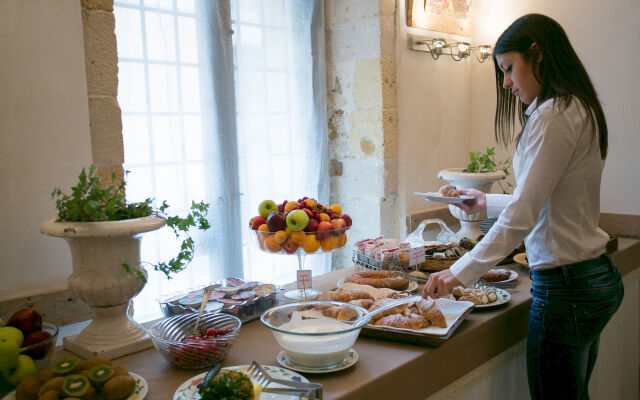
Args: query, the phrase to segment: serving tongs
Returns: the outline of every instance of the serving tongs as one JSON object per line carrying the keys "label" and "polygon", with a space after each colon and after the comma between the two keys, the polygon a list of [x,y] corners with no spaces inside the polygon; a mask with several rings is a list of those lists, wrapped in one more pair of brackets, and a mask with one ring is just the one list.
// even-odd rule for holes
{"label": "serving tongs", "polygon": [[[249,366],[246,372],[250,377],[263,387],[261,392],[292,395],[296,395],[302,398],[306,397],[310,400],[322,400],[322,384],[314,383],[300,382],[273,378],[262,366],[261,364],[254,360]],[[267,387],[271,384],[279,384],[287,387]]]}

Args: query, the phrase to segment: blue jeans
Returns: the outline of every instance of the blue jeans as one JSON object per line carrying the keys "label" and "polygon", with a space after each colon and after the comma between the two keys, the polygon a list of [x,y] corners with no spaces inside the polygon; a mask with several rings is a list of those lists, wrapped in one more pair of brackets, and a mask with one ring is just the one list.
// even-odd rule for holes
{"label": "blue jeans", "polygon": [[588,383],[597,358],[600,334],[607,323],[621,304],[624,291],[621,276],[609,254],[605,252],[602,256],[593,259],[548,270],[531,271],[533,300],[529,321],[527,341],[527,369],[531,398],[535,400],[561,399],[565,400],[574,399],[581,400],[588,399]]}

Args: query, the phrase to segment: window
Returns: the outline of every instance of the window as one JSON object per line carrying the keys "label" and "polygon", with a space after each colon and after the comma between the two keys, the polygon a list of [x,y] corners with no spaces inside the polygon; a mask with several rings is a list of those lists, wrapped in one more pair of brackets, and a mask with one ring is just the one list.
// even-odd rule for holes
{"label": "window", "polygon": [[[279,202],[307,196],[324,200],[327,196],[324,84],[321,80],[323,63],[312,59],[312,19],[321,18],[322,6],[320,1],[280,0],[232,0],[227,8],[224,2],[157,0],[117,0],[114,5],[118,43],[120,81],[118,99],[122,112],[126,170],[130,171],[127,181],[127,197],[131,202],[150,197],[167,201],[172,207],[169,212],[184,214],[192,199],[211,203],[211,232],[193,235],[197,245],[196,257],[186,270],[168,280],[161,274],[150,271],[148,284],[135,300],[135,318],[142,321],[160,317],[156,300],[160,295],[204,285],[227,276],[243,276],[248,279],[280,284],[293,281],[298,264],[296,258],[262,253],[251,242],[248,222],[262,200],[269,198]],[[142,247],[142,258],[149,261],[166,260],[174,255],[178,245],[167,230],[146,234]],[[329,270],[329,256],[307,256],[305,267],[311,267],[315,274]],[[224,58],[226,46],[230,46],[232,57]]]}

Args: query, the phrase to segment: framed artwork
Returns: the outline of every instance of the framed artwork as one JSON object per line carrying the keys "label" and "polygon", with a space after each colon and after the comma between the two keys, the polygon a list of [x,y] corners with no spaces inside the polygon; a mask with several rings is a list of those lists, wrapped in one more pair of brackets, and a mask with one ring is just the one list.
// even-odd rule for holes
{"label": "framed artwork", "polygon": [[408,15],[408,26],[416,28],[462,36],[471,37],[472,29],[471,20],[471,0],[409,0]]}

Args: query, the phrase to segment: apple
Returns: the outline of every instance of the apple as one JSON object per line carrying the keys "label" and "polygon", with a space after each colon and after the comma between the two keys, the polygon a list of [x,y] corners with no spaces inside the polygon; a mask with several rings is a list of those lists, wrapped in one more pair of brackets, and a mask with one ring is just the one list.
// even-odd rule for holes
{"label": "apple", "polygon": [[321,241],[329,236],[332,229],[332,224],[326,221],[323,221],[318,224],[317,230],[317,234],[318,240],[320,240]]}
{"label": "apple", "polygon": [[37,371],[35,363],[28,355],[19,354],[16,365],[12,368],[4,372],[4,377],[7,382],[12,385],[16,386],[24,379],[30,376],[35,376]]}
{"label": "apple", "polygon": [[277,211],[272,211],[267,218],[267,225],[270,232],[275,232],[286,229],[286,217],[284,213]]}
{"label": "apple", "polygon": [[289,212],[286,218],[286,223],[289,228],[294,232],[301,231],[306,228],[309,223],[310,219],[306,212],[299,210],[293,210]]}
{"label": "apple", "polygon": [[12,326],[18,328],[25,335],[26,335],[34,331],[42,330],[42,318],[40,314],[35,310],[31,308],[26,308],[20,310],[13,314],[7,323],[7,326]]}
{"label": "apple", "polygon": [[16,343],[18,347],[22,347],[25,336],[18,328],[10,326],[5,326],[0,328],[0,338],[4,337],[8,338],[12,340]]}
{"label": "apple", "polygon": [[299,246],[292,238],[288,238],[286,242],[284,243],[283,248],[288,254],[292,254],[296,252]]}
{"label": "apple", "polygon": [[315,219],[310,219],[308,224],[306,228],[304,228],[304,231],[307,232],[316,232],[319,224],[318,220],[314,218]]}
{"label": "apple", "polygon": [[270,213],[274,211],[278,211],[278,207],[274,201],[270,200],[264,200],[259,204],[259,208],[258,209],[259,215],[266,219]]}
{"label": "apple", "polygon": [[309,218],[314,218],[312,210],[309,209],[309,208],[305,208],[300,211],[302,211],[306,213]]}
{"label": "apple", "polygon": [[19,345],[15,342],[13,338],[7,337],[0,337],[0,371],[5,372],[5,373],[15,366],[18,362],[19,350]]}
{"label": "apple", "polygon": [[[22,346],[25,347],[31,346],[44,341],[48,339],[52,335],[48,332],[44,331],[37,331],[31,333],[27,335]],[[44,344],[42,345],[22,352],[22,353],[31,357],[32,359],[37,360],[44,359],[48,345]]]}
{"label": "apple", "polygon": [[260,216],[254,216],[250,221],[250,229],[254,230],[258,230],[259,226],[266,223],[266,221],[264,217]]}
{"label": "apple", "polygon": [[352,224],[352,220],[350,216],[346,214],[342,214],[341,218],[345,221],[346,225],[346,227],[350,227]]}
{"label": "apple", "polygon": [[344,220],[340,218],[338,218],[331,220],[332,229],[332,234],[337,236],[341,234],[346,226],[346,224]]}

